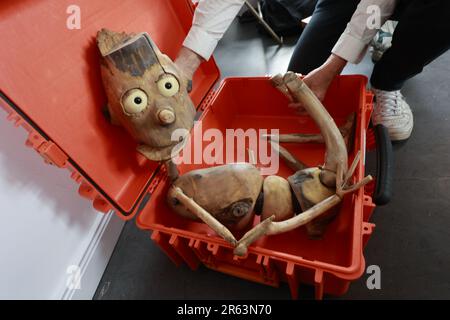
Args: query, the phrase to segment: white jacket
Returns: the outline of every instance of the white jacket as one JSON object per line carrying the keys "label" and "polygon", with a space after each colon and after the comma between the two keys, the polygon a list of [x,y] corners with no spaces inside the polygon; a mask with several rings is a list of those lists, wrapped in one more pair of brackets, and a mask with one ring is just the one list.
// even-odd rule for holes
{"label": "white jacket", "polygon": [[[200,0],[194,15],[193,24],[183,44],[186,47],[192,50],[205,59],[208,60],[225,32],[245,2],[244,0]],[[395,8],[396,0],[361,0],[345,30],[332,50],[333,53],[352,63],[357,63],[362,59],[371,40],[377,32],[377,28],[373,26],[374,19],[373,15],[379,13],[379,28],[391,16]]]}

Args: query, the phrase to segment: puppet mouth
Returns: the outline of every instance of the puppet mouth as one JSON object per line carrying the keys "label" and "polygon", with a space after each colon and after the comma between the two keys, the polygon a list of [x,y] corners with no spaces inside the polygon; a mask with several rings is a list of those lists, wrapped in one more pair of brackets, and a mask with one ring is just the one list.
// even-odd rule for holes
{"label": "puppet mouth", "polygon": [[179,141],[167,146],[160,147],[156,147],[143,144],[137,147],[137,151],[143,155],[150,160],[155,161],[162,161],[172,159],[176,157],[185,146],[188,139],[187,140],[187,135],[182,136]]}

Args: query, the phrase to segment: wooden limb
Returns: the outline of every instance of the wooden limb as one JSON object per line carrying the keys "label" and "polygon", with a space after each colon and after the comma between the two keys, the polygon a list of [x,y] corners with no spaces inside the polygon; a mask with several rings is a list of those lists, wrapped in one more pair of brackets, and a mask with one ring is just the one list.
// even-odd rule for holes
{"label": "wooden limb", "polygon": [[[262,137],[272,140],[278,140],[279,143],[324,143],[324,139],[322,134],[305,134],[294,133],[290,134],[286,134],[274,135],[267,134]],[[354,123],[356,114],[352,113],[348,116],[344,125],[338,128],[346,142],[347,148],[350,149],[348,146],[352,138],[352,132],[354,127]]]}
{"label": "wooden limb", "polygon": [[336,195],[332,195],[317,204],[313,207],[292,218],[288,220],[278,222],[274,222],[268,229],[268,235],[273,235],[290,231],[306,224],[338,204],[342,200]]}
{"label": "wooden limb", "polygon": [[359,150],[349,169],[345,174],[342,167],[338,166],[337,173],[338,173],[338,177],[336,185],[336,193],[341,199],[346,194],[354,192],[368,183],[373,180],[372,176],[368,175],[358,182],[353,185],[349,185],[350,180],[353,175],[360,160],[361,153]]}
{"label": "wooden limb", "polygon": [[281,156],[286,163],[289,168],[295,171],[303,170],[306,166],[306,165],[297,159],[286,149],[274,141],[271,141],[271,145],[274,150]]}
{"label": "wooden limb", "polygon": [[[274,215],[259,224],[245,234],[239,241],[234,251],[235,255],[244,256],[247,252],[249,245],[261,237],[267,235],[274,235],[290,231],[309,223],[338,204],[343,199],[344,195],[355,191],[372,181],[372,177],[370,175],[348,188],[344,189],[340,186],[338,188],[335,194],[327,198],[300,214],[287,220],[278,222],[274,222]],[[338,167],[338,175],[343,174],[342,169]],[[342,184],[346,184],[345,180]]]}
{"label": "wooden limb", "polygon": [[234,246],[237,242],[231,231],[227,228],[209,213],[200,206],[192,199],[186,195],[184,193],[180,188],[176,187],[171,187],[174,188],[172,196],[176,199],[186,208],[194,214],[205,223],[213,230],[224,239],[230,243]]}
{"label": "wooden limb", "polygon": [[337,195],[332,195],[313,207],[294,217],[285,221],[275,222],[272,221],[274,216],[265,220],[249,231],[239,240],[238,244],[234,250],[235,255],[244,256],[247,252],[248,246],[256,240],[265,235],[274,235],[290,231],[308,223],[340,202],[341,198]]}
{"label": "wooden limb", "polygon": [[346,194],[354,192],[368,183],[373,180],[372,176],[369,175],[364,178],[360,181],[353,185],[350,185],[350,180],[353,175],[360,160],[361,155],[361,151],[358,151],[358,152],[353,161],[352,164],[347,172],[344,177],[342,182],[338,185],[337,190],[337,194],[342,197]]}
{"label": "wooden limb", "polygon": [[272,142],[273,140],[277,140],[281,143],[324,143],[323,136],[319,134],[299,134],[293,133],[295,134],[291,134],[269,135],[263,135],[264,138],[268,138]]}
{"label": "wooden limb", "polygon": [[272,76],[270,80],[273,86],[289,99],[290,102],[294,102],[294,100],[285,84],[284,83],[283,76],[280,74],[276,74],[278,75]]}
{"label": "wooden limb", "polygon": [[343,173],[347,173],[347,165],[348,159],[346,146],[341,134],[338,129],[333,119],[319,100],[303,81],[294,73],[289,72],[284,75],[283,80],[291,95],[296,101],[301,103],[320,129],[322,135],[323,135],[327,151],[326,152],[323,174],[321,174],[321,180],[327,187],[336,187],[336,171],[339,165],[344,169]]}
{"label": "wooden limb", "polygon": [[337,194],[341,197],[342,197],[346,194],[351,193],[359,189],[365,185],[373,180],[372,176],[368,175],[370,176],[367,176],[357,183],[347,188],[342,188],[344,189],[337,190]]}
{"label": "wooden limb", "polygon": [[349,183],[349,181],[353,175],[360,160],[361,152],[360,150],[359,150],[352,163],[352,164],[347,172],[344,177],[344,186]]}
{"label": "wooden limb", "polygon": [[238,256],[244,256],[247,254],[248,246],[255,241],[264,235],[267,235],[269,227],[273,224],[273,219],[276,217],[273,215],[262,222],[246,233],[243,238],[240,239],[233,253]]}

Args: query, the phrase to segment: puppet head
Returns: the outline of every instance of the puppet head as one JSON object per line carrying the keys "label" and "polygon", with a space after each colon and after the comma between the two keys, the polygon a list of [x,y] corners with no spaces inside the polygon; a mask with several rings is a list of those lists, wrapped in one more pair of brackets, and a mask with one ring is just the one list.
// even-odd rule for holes
{"label": "puppet head", "polygon": [[183,77],[178,69],[168,56],[162,54],[146,33],[132,34],[118,33],[103,29],[97,33],[97,44],[102,56],[101,72],[108,101],[108,109],[112,123],[122,126],[141,144],[138,149],[142,154],[151,160],[165,160],[170,159],[173,152],[180,151],[187,137],[176,141],[172,141],[172,133],[178,129],[185,129],[186,133],[192,128],[195,114],[195,109],[188,93],[188,80]]}

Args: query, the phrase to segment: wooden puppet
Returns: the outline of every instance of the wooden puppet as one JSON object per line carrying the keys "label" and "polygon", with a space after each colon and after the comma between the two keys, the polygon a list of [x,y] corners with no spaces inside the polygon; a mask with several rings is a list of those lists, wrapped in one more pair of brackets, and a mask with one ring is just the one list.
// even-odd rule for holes
{"label": "wooden puppet", "polygon": [[[262,236],[283,233],[308,224],[310,235],[315,236],[322,234],[324,222],[313,224],[318,218],[327,214],[341,201],[344,195],[355,191],[370,181],[370,176],[352,185],[351,180],[359,160],[359,153],[348,169],[347,149],[343,135],[349,140],[353,119],[352,115],[341,132],[324,107],[302,80],[291,72],[271,78],[273,85],[293,101],[301,103],[320,129],[322,135],[283,135],[279,137],[281,142],[307,142],[326,143],[325,164],[319,167],[307,168],[278,143],[271,143],[295,173],[287,179],[277,176],[262,177],[258,168],[249,163],[233,163],[220,166],[196,170],[180,175],[175,164],[170,160],[182,149],[183,141],[172,141],[171,136],[175,129],[192,129],[195,110],[188,94],[188,82],[169,58],[160,52],[145,33],[130,35],[101,29],[97,37],[98,46],[102,55],[102,75],[108,100],[108,107],[112,122],[124,127],[142,145],[137,149],[151,160],[159,161],[164,160],[172,183],[167,196],[168,205],[177,213],[187,218],[201,220],[223,238],[234,246],[235,255],[245,255],[250,244]],[[232,233],[237,230],[248,230],[253,222],[255,213],[261,214],[261,222],[249,231],[238,241]]]}

